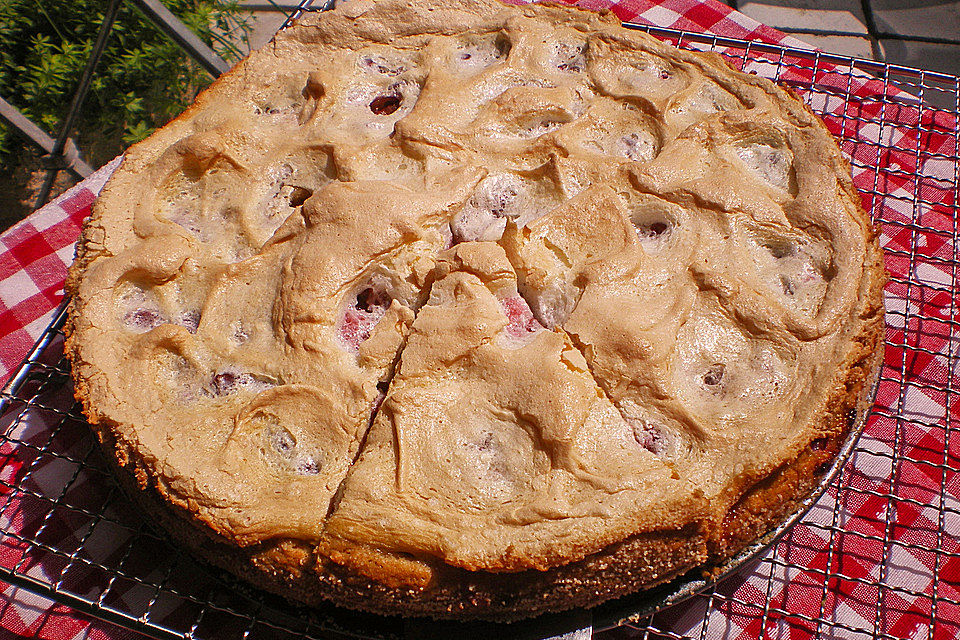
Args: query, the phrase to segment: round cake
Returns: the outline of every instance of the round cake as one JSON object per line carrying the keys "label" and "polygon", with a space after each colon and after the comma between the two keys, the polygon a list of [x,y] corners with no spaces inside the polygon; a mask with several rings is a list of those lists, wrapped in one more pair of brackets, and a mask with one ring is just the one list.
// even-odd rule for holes
{"label": "round cake", "polygon": [[620,26],[615,17],[562,6],[507,6],[491,0],[356,0],[329,12],[306,15],[211,85],[184,114],[129,151],[87,220],[67,286],[72,298],[66,341],[78,399],[121,478],[148,512],[197,553],[268,589],[312,604],[326,601],[376,613],[504,620],[601,603],[728,557],[785,517],[816,486],[864,404],[882,338],[884,273],[877,237],[851,183],[849,167],[824,125],[798,98],[765,79],[731,70],[718,55],[680,50]]}

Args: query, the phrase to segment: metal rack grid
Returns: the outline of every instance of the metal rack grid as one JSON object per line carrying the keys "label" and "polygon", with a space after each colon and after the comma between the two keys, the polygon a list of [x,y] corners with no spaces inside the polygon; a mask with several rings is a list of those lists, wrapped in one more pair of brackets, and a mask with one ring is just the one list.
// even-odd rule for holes
{"label": "metal rack grid", "polygon": [[[615,607],[564,619],[556,629],[529,625],[524,634],[544,636],[591,625],[598,638],[685,638],[730,636],[741,630],[754,637],[944,638],[960,636],[960,438],[957,434],[957,390],[960,385],[958,182],[960,79],[947,75],[820,53],[652,27],[651,33],[686,48],[718,51],[737,67],[768,76],[794,89],[823,118],[849,157],[866,208],[881,228],[888,266],[886,357],[880,377],[878,399],[850,461],[806,517],[757,562],[681,605],[638,619]],[[62,310],[0,396],[0,577],[89,614],[159,638],[429,637],[432,625],[356,614],[334,609],[302,609],[247,588],[221,573],[200,566],[138,516],[118,490],[72,397],[67,364],[62,357]]]}

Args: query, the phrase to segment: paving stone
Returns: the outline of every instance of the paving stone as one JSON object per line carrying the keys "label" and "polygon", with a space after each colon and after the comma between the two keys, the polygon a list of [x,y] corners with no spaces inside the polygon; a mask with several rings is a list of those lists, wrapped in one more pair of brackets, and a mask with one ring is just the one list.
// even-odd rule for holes
{"label": "paving stone", "polygon": [[[886,62],[914,67],[956,75],[960,75],[960,45],[935,44],[891,39],[881,39],[880,43]],[[928,78],[927,83],[929,88],[924,91],[923,96],[925,102],[930,105],[949,110],[957,110],[957,83],[939,82]],[[905,87],[909,92],[918,95],[918,88]]]}
{"label": "paving stone", "polygon": [[960,42],[960,2],[940,0],[870,0],[877,27],[879,32],[912,36],[944,38]]}
{"label": "paving stone", "polygon": [[251,49],[257,49],[270,41],[276,32],[286,19],[286,14],[278,11],[253,11],[251,15],[253,26],[250,36],[250,45]]}
{"label": "paving stone", "polygon": [[886,61],[890,63],[910,66],[957,75],[960,75],[960,45],[937,44],[884,38],[879,41]]}
{"label": "paving stone", "polygon": [[860,2],[848,0],[763,0],[738,3],[738,10],[763,23],[776,28],[797,29],[811,29],[859,34],[867,34],[866,22]]}

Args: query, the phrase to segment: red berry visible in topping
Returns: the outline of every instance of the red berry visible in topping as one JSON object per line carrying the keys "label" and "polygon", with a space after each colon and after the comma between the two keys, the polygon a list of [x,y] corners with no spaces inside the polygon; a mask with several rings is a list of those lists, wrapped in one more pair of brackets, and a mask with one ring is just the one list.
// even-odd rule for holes
{"label": "red berry visible in topping", "polygon": [[145,332],[163,324],[164,320],[159,310],[148,308],[139,308],[128,312],[124,317],[124,323],[134,328]]}
{"label": "red berry visible in topping", "polygon": [[255,114],[260,115],[276,115],[282,113],[282,110],[275,106],[265,105],[263,106],[256,106],[254,109]]}
{"label": "red berry visible in topping", "polygon": [[568,62],[564,62],[557,65],[558,70],[570,72],[578,72],[582,71],[582,67],[574,61],[570,61]]}
{"label": "red berry visible in topping", "polygon": [[348,310],[345,314],[341,326],[341,333],[347,336],[355,336],[359,335],[361,331],[360,327],[363,316],[352,311]]}
{"label": "red berry visible in topping", "polygon": [[656,240],[664,237],[671,231],[671,226],[668,222],[662,221],[655,221],[649,223],[637,224],[637,231],[639,238],[643,241]]}
{"label": "red berry visible in topping", "polygon": [[322,465],[317,456],[302,452],[294,435],[284,427],[278,424],[268,425],[263,433],[270,449],[282,459],[285,465],[296,473],[303,475],[315,475],[320,472]]}
{"label": "red berry visible in topping", "polygon": [[243,372],[227,369],[214,375],[207,387],[206,392],[212,396],[224,396],[245,388],[257,391],[270,387],[273,383],[259,379],[253,375]]}
{"label": "red berry visible in topping", "polygon": [[508,324],[505,328],[506,333],[511,337],[516,338],[523,338],[544,328],[535,318],[525,300],[518,295],[510,297],[500,301],[508,320]]}
{"label": "red berry visible in topping", "polygon": [[387,94],[378,96],[370,102],[369,107],[372,112],[377,115],[390,115],[396,112],[400,107],[402,103],[401,95],[395,94]]}
{"label": "red berry visible in topping", "polygon": [[296,439],[286,428],[278,426],[268,428],[267,434],[268,440],[275,451],[285,457],[290,457],[296,445]]}
{"label": "red berry visible in topping", "polygon": [[617,144],[620,154],[633,161],[642,161],[651,159],[656,154],[656,150],[649,138],[640,136],[642,135],[635,132],[622,136]]}
{"label": "red berry visible in topping", "polygon": [[381,74],[391,76],[396,76],[404,72],[406,69],[402,63],[395,66],[390,66],[390,64],[386,59],[379,56],[367,56],[362,59],[362,65],[369,69]]}
{"label": "red berry visible in topping", "polygon": [[558,70],[566,72],[575,73],[581,72],[585,66],[585,59],[586,45],[583,44],[577,45],[566,43],[557,43],[555,46],[555,65]]}
{"label": "red berry visible in topping", "polygon": [[656,455],[662,454],[666,450],[666,445],[662,430],[657,425],[644,421],[632,422],[633,437],[639,445],[645,449]]}
{"label": "red berry visible in topping", "polygon": [[196,310],[192,310],[190,311],[185,311],[178,316],[178,324],[186,328],[191,334],[195,334],[198,328],[201,316],[200,312]]}
{"label": "red berry visible in topping", "polygon": [[709,388],[719,388],[722,384],[725,368],[724,364],[717,364],[710,367],[704,374],[702,380],[704,385],[705,385]]}
{"label": "red berry visible in topping", "polygon": [[490,451],[494,449],[494,437],[493,433],[486,432],[482,441],[478,442],[476,446],[478,450],[482,452],[486,451]]}
{"label": "red berry visible in topping", "polygon": [[671,75],[667,70],[663,69],[662,68],[659,72],[659,78],[663,80],[670,79]]}
{"label": "red berry visible in topping", "polygon": [[214,375],[211,387],[215,395],[225,395],[234,391],[240,382],[241,376],[245,375],[230,371],[225,371]]}
{"label": "red berry visible in topping", "polygon": [[360,343],[366,340],[391,304],[392,299],[387,292],[368,286],[361,290],[357,295],[353,306],[346,309],[338,327],[338,333],[341,341],[353,351],[358,349]]}
{"label": "red berry visible in topping", "polygon": [[243,325],[238,322],[235,327],[232,336],[233,341],[238,345],[242,344],[248,340],[249,336]]}
{"label": "red berry visible in topping", "polygon": [[317,475],[320,471],[320,464],[313,456],[305,455],[297,460],[295,466],[295,471],[302,475]]}
{"label": "red berry visible in topping", "polygon": [[357,296],[355,307],[359,310],[369,313],[374,313],[380,310],[385,310],[390,304],[391,299],[386,292],[380,291],[376,291],[371,287],[365,287]]}

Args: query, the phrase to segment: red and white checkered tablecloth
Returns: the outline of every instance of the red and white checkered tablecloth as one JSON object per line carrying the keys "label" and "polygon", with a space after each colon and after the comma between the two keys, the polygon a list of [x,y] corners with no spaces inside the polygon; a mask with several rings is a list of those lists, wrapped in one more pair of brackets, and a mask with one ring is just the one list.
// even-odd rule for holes
{"label": "red and white checkered tablecloth", "polygon": [[[865,74],[831,74],[818,71],[817,84],[839,83],[835,94],[825,91],[803,96],[824,119],[854,163],[854,181],[863,196],[864,207],[883,223],[881,239],[892,279],[886,290],[888,344],[876,410],[844,475],[844,492],[829,491],[787,538],[768,553],[762,569],[721,583],[715,599],[699,597],[657,615],[656,627],[682,637],[736,638],[829,636],[833,637],[960,638],[960,433],[949,439],[960,413],[955,395],[960,386],[960,346],[957,292],[958,267],[957,226],[958,138],[956,116],[946,111],[919,109],[919,100]],[[7,380],[47,325],[63,295],[63,283],[82,221],[119,159],[0,236],[0,380]],[[580,0],[580,7],[611,8],[622,20],[788,46],[810,48],[713,0],[620,0]],[[0,597],[0,637],[21,635],[61,640],[140,637],[134,633],[94,620],[18,588],[7,587]],[[770,75],[775,66],[780,82],[801,87],[815,77],[813,71],[760,58],[747,61],[745,70]],[[896,95],[899,99],[850,104],[843,96]],[[19,526],[0,512],[0,529]],[[620,638],[639,636],[628,630],[608,634]],[[922,317],[928,326],[913,326]]]}

